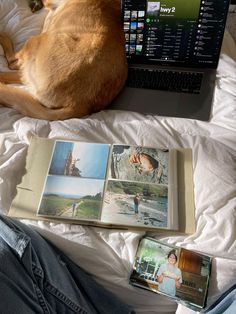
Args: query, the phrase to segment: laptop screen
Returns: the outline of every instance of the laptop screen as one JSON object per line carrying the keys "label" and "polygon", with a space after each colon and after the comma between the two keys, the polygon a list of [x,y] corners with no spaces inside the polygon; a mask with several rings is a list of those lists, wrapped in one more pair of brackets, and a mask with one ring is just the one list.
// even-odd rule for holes
{"label": "laptop screen", "polygon": [[230,0],[127,0],[123,0],[122,7],[126,45],[126,51],[127,57],[130,63],[151,64],[171,65],[191,67],[203,67],[216,68],[217,66],[224,33],[225,24]]}

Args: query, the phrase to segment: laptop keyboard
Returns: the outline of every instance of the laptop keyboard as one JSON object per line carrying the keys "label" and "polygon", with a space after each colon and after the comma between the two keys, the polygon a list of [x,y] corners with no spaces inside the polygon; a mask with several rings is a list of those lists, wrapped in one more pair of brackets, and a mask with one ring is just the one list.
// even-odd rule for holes
{"label": "laptop keyboard", "polygon": [[150,89],[168,91],[190,93],[199,94],[200,92],[201,85],[203,73],[197,72],[177,71],[157,70],[130,68],[127,81],[127,86],[130,87]]}

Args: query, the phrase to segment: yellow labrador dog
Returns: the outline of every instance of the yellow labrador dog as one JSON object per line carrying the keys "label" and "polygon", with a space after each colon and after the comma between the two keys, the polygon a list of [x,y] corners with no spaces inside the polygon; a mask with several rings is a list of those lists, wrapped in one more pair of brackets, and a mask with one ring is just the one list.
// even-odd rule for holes
{"label": "yellow labrador dog", "polygon": [[[124,35],[122,27],[120,8],[120,0],[43,0],[44,6],[50,10],[45,21],[42,33],[29,39],[20,51],[15,54],[12,43],[6,34],[0,33],[0,43],[3,47],[9,66],[15,72],[0,73],[0,104],[6,106],[14,108],[23,114],[34,118],[50,120],[59,120],[83,116],[104,109],[117,95],[125,84],[127,73],[127,63],[124,48]],[[5,84],[18,83],[21,82],[27,86],[28,92]]]}

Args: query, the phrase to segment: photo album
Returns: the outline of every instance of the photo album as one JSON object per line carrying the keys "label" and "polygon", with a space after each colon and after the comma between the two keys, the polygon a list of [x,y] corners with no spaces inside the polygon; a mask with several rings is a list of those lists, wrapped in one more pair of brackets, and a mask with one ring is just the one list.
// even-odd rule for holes
{"label": "photo album", "polygon": [[212,257],[208,256],[182,248],[174,246],[155,240],[154,238],[144,237],[139,243],[130,279],[130,284],[145,289],[150,290],[156,293],[162,294],[172,298],[178,302],[196,311],[199,311],[206,306],[209,281],[211,269]]}
{"label": "photo album", "polygon": [[9,215],[25,218],[32,212],[35,219],[58,219],[78,223],[141,227],[150,229],[179,230],[180,225],[179,218],[179,197],[182,193],[178,193],[178,150],[173,150],[118,144],[87,143],[77,141],[44,139],[35,137],[31,141],[27,156],[26,173],[17,189],[17,195],[12,204]]}

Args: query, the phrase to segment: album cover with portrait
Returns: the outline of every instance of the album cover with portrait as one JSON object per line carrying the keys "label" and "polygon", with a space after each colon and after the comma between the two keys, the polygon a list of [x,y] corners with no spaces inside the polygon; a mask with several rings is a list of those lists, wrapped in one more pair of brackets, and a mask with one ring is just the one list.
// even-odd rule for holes
{"label": "album cover with portrait", "polygon": [[165,295],[174,299],[178,302],[182,302],[187,306],[195,310],[199,310],[205,307],[207,297],[209,281],[211,270],[211,264],[212,258],[197,252],[174,246],[158,241],[153,238],[145,237],[140,242],[137,251],[130,279],[130,284]]}

